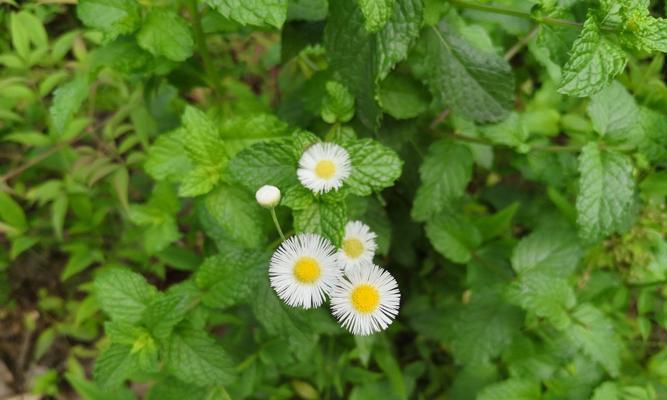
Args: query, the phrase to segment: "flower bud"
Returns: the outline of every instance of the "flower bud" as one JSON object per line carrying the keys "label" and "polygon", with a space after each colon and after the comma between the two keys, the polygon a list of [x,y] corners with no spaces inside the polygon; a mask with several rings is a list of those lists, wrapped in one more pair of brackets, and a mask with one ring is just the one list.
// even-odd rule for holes
{"label": "flower bud", "polygon": [[281,198],[281,194],[280,190],[276,187],[271,185],[265,185],[258,189],[255,196],[257,201],[262,207],[267,208],[272,208],[279,204]]}

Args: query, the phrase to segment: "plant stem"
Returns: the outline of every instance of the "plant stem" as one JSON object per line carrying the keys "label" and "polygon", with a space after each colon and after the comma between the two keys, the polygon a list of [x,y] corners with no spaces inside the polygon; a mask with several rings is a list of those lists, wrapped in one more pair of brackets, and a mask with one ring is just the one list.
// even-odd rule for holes
{"label": "plant stem", "polygon": [[274,224],[275,225],[280,236],[283,241],[286,239],[284,235],[276,215],[275,211],[275,207],[274,207],[270,209],[271,214]]}
{"label": "plant stem", "polygon": [[220,80],[216,70],[212,62],[212,59],[206,43],[206,38],[201,21],[201,15],[198,8],[198,4],[197,0],[190,0],[189,4],[192,17],[192,22],[196,45],[197,45],[209,83],[212,87],[217,96],[222,95],[222,88],[220,85]]}
{"label": "plant stem", "polygon": [[581,28],[584,24],[574,21],[544,16],[546,17],[537,17],[528,12],[499,7],[490,5],[473,3],[461,0],[449,0],[449,3],[462,8],[472,9],[478,11],[494,13],[504,15],[533,20],[539,23],[569,27],[577,29]]}

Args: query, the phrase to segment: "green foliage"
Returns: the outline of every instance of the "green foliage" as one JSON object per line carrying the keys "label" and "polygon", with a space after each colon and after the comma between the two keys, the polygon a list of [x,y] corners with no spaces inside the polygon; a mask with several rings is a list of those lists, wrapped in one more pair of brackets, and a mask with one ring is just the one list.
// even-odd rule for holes
{"label": "green foliage", "polygon": [[[143,1],[128,0],[8,1],[0,13],[0,186],[0,391],[1,395],[95,399],[408,399],[553,400],[660,399],[666,397],[667,263],[667,91],[663,53],[667,51],[667,22],[662,1],[563,0],[474,2],[465,0],[217,0]],[[352,336],[330,313],[331,302],[307,311],[286,305],[271,286],[267,266],[286,236],[315,232],[341,248],[349,221],[362,221],[377,237],[373,261],[396,278],[401,296],[399,315],[385,331],[369,336]],[[298,173],[303,154],[317,143],[335,143],[349,156],[350,170],[338,189],[312,192]],[[276,207],[264,209],[255,194],[266,184],[280,189]]]}

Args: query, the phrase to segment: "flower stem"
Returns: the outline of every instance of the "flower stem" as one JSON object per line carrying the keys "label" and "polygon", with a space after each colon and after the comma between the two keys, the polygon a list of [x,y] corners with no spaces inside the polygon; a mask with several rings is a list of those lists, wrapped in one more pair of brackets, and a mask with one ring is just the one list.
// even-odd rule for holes
{"label": "flower stem", "polygon": [[581,28],[584,25],[580,22],[544,16],[545,17],[537,17],[528,12],[483,4],[474,3],[462,0],[449,0],[450,4],[463,8],[471,9],[479,11],[499,14],[528,19],[541,23],[569,27],[577,29]]}
{"label": "flower stem", "polygon": [[189,4],[192,18],[192,25],[195,37],[195,41],[199,51],[208,82],[212,87],[216,95],[220,96],[222,93],[222,89],[220,85],[220,80],[217,71],[213,65],[211,56],[206,43],[206,36],[203,30],[201,19],[201,15],[198,8],[198,4],[197,0],[191,0]]}
{"label": "flower stem", "polygon": [[286,239],[281,228],[279,221],[278,222],[277,216],[275,212],[275,207],[274,207],[270,209],[271,215],[275,226],[280,236],[283,241]]}

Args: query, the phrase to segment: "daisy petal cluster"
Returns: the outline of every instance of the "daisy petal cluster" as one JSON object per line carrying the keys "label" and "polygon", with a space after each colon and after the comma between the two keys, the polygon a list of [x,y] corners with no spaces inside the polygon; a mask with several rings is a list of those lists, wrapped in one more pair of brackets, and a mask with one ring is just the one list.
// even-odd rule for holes
{"label": "daisy petal cluster", "polygon": [[338,253],[339,260],[344,267],[346,273],[349,273],[351,270],[372,264],[374,255],[377,248],[376,239],[377,235],[371,231],[367,225],[360,221],[349,221],[345,227],[345,232],[341,247]]}
{"label": "daisy petal cluster", "polygon": [[355,335],[367,335],[384,330],[392,323],[398,312],[400,300],[400,295],[396,280],[386,271],[375,265],[370,265],[365,268],[353,270],[338,282],[331,296],[331,308],[333,314],[343,326]]}
{"label": "daisy petal cluster", "polygon": [[343,185],[343,181],[349,177],[351,172],[351,162],[348,152],[342,147],[336,144],[330,143],[316,143],[308,148],[303,154],[299,161],[299,167],[297,171],[297,175],[299,180],[303,186],[318,194],[329,192],[333,189],[337,190]]}
{"label": "daisy petal cluster", "polygon": [[336,249],[327,239],[315,234],[306,233],[291,237],[282,243],[272,256],[269,267],[269,275],[271,285],[282,300],[290,306],[306,308],[306,309],[320,306],[325,300],[341,276],[342,272],[336,256]]}

